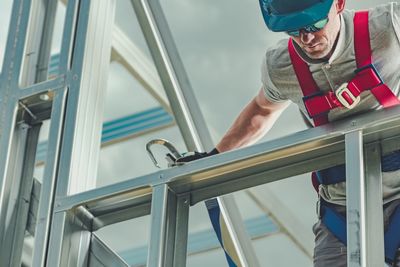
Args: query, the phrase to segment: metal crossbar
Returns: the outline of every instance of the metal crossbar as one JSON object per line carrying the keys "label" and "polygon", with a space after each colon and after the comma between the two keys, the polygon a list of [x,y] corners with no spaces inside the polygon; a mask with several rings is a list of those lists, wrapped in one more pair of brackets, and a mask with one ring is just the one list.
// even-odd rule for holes
{"label": "metal crossbar", "polygon": [[[350,148],[350,153],[358,154],[359,159],[354,160],[348,155],[346,161],[352,170],[360,165],[359,173],[353,177],[371,177],[370,183],[379,184],[379,180],[372,179],[379,171],[379,157],[377,157],[377,148],[381,147],[384,154],[399,149],[400,120],[398,116],[400,108],[396,108],[379,111],[341,122],[308,130],[276,140],[239,150],[215,156],[186,165],[131,179],[127,181],[71,196],[56,199],[55,213],[74,214],[85,217],[86,227],[96,230],[106,225],[148,214],[160,217],[159,213],[154,214],[151,205],[161,208],[171,206],[166,201],[167,196],[172,194],[176,197],[183,196],[189,200],[191,205],[209,198],[263,184],[276,181],[315,170],[329,167],[344,163],[345,147],[357,143],[367,147],[367,162],[365,176],[359,174],[364,172],[360,151]],[[359,236],[360,230],[372,237],[367,240],[378,240],[383,238],[382,224],[379,218],[382,211],[382,200],[375,201],[383,196],[377,193],[380,187],[367,186],[370,190],[364,191],[360,185],[350,183],[347,190],[351,192],[349,209],[359,212],[362,206],[364,211],[368,211],[369,217],[356,216],[350,220],[349,237],[356,243],[351,246],[354,252],[348,261],[355,261],[354,266],[375,266],[368,263],[376,258],[383,263],[383,254],[379,256],[377,247],[373,244],[368,252],[358,244],[365,246],[366,239]],[[85,213],[76,213],[76,209],[84,209]],[[358,142],[350,138],[361,138]],[[368,229],[364,225],[366,219],[368,223]],[[372,214],[379,219],[371,219]],[[159,254],[164,249],[158,247]],[[359,199],[358,205],[354,198]],[[354,175],[350,172],[348,178]],[[159,244],[159,239],[154,243]]]}

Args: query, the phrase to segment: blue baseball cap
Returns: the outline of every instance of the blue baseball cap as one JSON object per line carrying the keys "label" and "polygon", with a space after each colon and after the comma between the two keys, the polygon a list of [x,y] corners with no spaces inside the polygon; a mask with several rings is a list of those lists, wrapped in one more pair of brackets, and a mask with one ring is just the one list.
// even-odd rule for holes
{"label": "blue baseball cap", "polygon": [[291,31],[300,29],[312,24],[327,17],[334,0],[259,0],[260,5],[266,26],[272,31],[276,32]]}

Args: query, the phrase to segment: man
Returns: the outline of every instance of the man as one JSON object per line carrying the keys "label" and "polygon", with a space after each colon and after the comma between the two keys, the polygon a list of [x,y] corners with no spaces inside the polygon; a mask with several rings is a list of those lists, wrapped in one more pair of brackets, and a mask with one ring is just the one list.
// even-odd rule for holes
{"label": "man", "polygon": [[[259,0],[265,22],[269,29],[276,32],[286,32],[290,38],[281,41],[266,53],[262,68],[262,87],[258,94],[243,110],[213,151],[209,153],[200,153],[180,160],[188,161],[253,144],[266,134],[290,101],[296,104],[312,125],[317,126],[363,112],[389,107],[400,104],[398,99],[400,87],[400,3],[392,3],[377,7],[360,14],[345,9],[345,0]],[[314,266],[346,266],[346,251],[345,240],[341,240],[340,236],[345,230],[340,233],[333,233],[330,225],[332,220],[324,215],[328,209],[334,211],[335,216],[343,216],[345,212],[345,178],[342,166],[316,172],[314,181],[322,202],[320,221],[313,226],[315,237]],[[398,152],[382,157],[384,210],[385,226],[389,228],[389,217],[396,213],[400,215],[400,209],[396,209],[400,201],[400,157]],[[396,267],[396,248],[387,258],[388,263]],[[390,161],[391,166],[384,165]],[[384,83],[379,78],[379,74]]]}

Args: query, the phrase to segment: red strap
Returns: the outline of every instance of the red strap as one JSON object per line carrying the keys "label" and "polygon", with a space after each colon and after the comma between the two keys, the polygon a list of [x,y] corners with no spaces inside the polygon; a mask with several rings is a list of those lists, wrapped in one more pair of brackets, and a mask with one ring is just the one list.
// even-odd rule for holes
{"label": "red strap", "polygon": [[[369,67],[361,70],[357,72],[356,76],[348,83],[347,87],[352,96],[356,98],[364,91],[369,90],[381,85],[382,82],[379,76],[372,66],[371,64]],[[311,117],[315,117],[321,114],[327,113],[331,110],[338,107],[343,107],[342,103],[338,99],[335,94],[331,90],[327,93],[304,98],[304,103],[308,112]],[[351,105],[353,101],[352,98],[346,91],[342,95],[347,101]],[[387,100],[391,100],[391,98]]]}
{"label": "red strap", "polygon": [[319,92],[320,91],[318,86],[315,81],[309,69],[309,67],[307,63],[299,56],[294,46],[293,41],[292,39],[289,39],[288,47],[290,56],[292,63],[292,65],[294,69],[304,96],[312,95]]}
{"label": "red strap", "polygon": [[370,43],[369,24],[369,16],[368,11],[359,11],[355,13],[353,22],[354,24],[354,45],[357,67],[360,68],[367,65],[372,64],[372,52]]}
{"label": "red strap", "polygon": [[[290,37],[288,44],[288,48],[291,61],[301,89],[304,96],[310,96],[316,94],[320,92],[319,88],[314,79],[308,65],[298,54],[294,46],[292,39]],[[314,118],[313,119],[315,126],[319,126],[328,123],[328,119],[326,114],[321,116]]]}
{"label": "red strap", "polygon": [[[369,24],[369,18],[368,11],[360,11],[355,13],[354,20],[354,44],[357,66],[359,69],[368,65],[372,64],[372,51],[370,43]],[[399,100],[390,89],[389,87],[384,84],[383,85],[373,88],[371,92],[380,104],[385,108],[386,108],[400,104]]]}

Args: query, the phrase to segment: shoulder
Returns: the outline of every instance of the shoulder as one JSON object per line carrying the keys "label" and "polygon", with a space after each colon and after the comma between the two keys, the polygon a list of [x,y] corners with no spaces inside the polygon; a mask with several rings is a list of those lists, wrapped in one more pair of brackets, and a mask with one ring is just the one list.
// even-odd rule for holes
{"label": "shoulder", "polygon": [[400,4],[392,2],[393,3],[389,3],[377,6],[373,8],[369,9],[369,17],[370,27],[371,31],[375,30],[377,35],[378,34],[383,31],[387,31],[391,29],[394,29],[394,25],[399,24],[398,19],[399,14],[400,16]]}
{"label": "shoulder", "polygon": [[273,65],[275,70],[277,67],[277,69],[286,67],[291,64],[290,57],[288,51],[288,39],[282,39],[274,46],[268,49],[265,55],[265,59],[267,64],[269,65]]}
{"label": "shoulder", "polygon": [[265,55],[263,62],[263,71],[266,71],[270,77],[274,80],[274,78],[282,79],[284,76],[293,75],[293,70],[290,58],[288,51],[288,38],[280,40],[275,46],[268,49]]}

